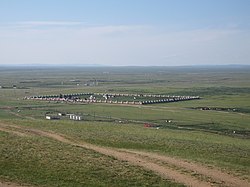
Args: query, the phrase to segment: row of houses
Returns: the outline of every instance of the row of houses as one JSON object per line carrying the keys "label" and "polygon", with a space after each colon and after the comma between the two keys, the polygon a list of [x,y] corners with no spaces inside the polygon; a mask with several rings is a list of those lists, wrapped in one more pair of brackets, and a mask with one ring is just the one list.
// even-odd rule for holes
{"label": "row of houses", "polygon": [[190,97],[200,97],[198,96],[188,96],[170,95],[163,95],[157,94],[159,95],[153,94],[131,94],[113,93],[72,93],[74,94],[70,94],[48,95],[41,95],[37,96],[25,97],[25,99],[45,98],[67,98],[80,96],[89,95],[95,96],[93,95],[102,96],[108,96],[113,97],[117,96],[130,97],[143,97],[166,98],[173,98]]}
{"label": "row of houses", "polygon": [[201,98],[196,96],[190,96],[192,97],[186,96],[188,97],[183,97],[167,99],[154,100],[142,101],[125,101],[109,100],[105,100],[87,99],[79,99],[73,100],[61,98],[32,98],[35,100],[53,101],[61,101],[70,102],[87,103],[102,103],[119,104],[125,104],[142,105],[150,104],[163,103],[174,102],[183,101],[199,99]]}
{"label": "row of houses", "polygon": [[147,97],[162,98],[175,98],[190,97],[200,97],[198,96],[187,96],[171,95],[163,95],[157,94],[159,95],[155,94],[130,94],[114,93],[85,93],[86,96],[87,94],[94,95],[98,95],[115,97],[116,96],[131,97]]}
{"label": "row of houses", "polygon": [[69,114],[69,119],[77,121],[81,121],[83,119],[82,116],[77,115],[73,114]]}
{"label": "row of houses", "polygon": [[62,118],[60,117],[67,116],[68,116],[70,120],[80,121],[83,120],[83,117],[79,115],[73,114],[69,114],[59,113],[56,115],[46,114],[45,117],[45,119],[50,120],[59,120]]}
{"label": "row of houses", "polygon": [[180,97],[168,99],[153,100],[147,101],[142,101],[141,104],[146,105],[144,104],[149,104],[164,103],[173,102],[184,101],[191,100],[200,99],[200,97],[198,96],[183,96],[181,97]]}
{"label": "row of houses", "polygon": [[[198,96],[183,96],[155,95],[149,95],[129,94],[113,94],[93,93],[80,93],[76,94],[68,94],[64,95],[60,94],[58,97],[58,95],[54,95],[36,96],[26,97],[25,99],[39,100],[52,101],[70,102],[87,103],[101,103],[120,104],[126,104],[141,105],[150,104],[163,103],[174,102],[192,100],[196,99],[200,99],[200,97]],[[157,98],[156,100],[138,101],[126,101],[108,100],[107,98],[110,97],[115,97],[117,96],[132,96],[135,98],[139,96],[142,97],[148,97]],[[96,99],[97,98],[93,95],[101,95],[106,97],[106,99],[102,100],[103,99]],[[76,97],[80,95],[90,95],[90,97],[88,98],[82,99],[78,97]]]}

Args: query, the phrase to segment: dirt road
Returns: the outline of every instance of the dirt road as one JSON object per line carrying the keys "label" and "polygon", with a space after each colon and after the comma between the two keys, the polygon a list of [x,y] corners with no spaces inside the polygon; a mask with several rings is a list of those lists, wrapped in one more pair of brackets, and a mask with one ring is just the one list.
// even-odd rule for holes
{"label": "dirt road", "polygon": [[152,171],[164,178],[169,179],[187,186],[199,187],[218,186],[222,186],[249,187],[250,183],[246,181],[225,173],[218,169],[214,168],[209,168],[203,165],[195,163],[188,162],[184,160],[179,159],[147,152],[143,152],[132,150],[110,148],[98,146],[84,142],[77,141],[77,142],[70,140],[70,137],[66,137],[65,135],[61,135],[57,133],[44,131],[25,127],[0,123],[0,131],[4,131],[10,133],[20,136],[26,135],[27,136],[33,136],[33,135],[46,137],[51,138],[55,140],[75,146],[93,150],[102,154],[106,155],[111,156],[119,160],[127,161],[129,163],[133,165],[139,166]]}
{"label": "dirt road", "polygon": [[30,186],[25,186],[23,185],[21,186],[18,184],[7,182],[0,182],[0,187],[32,187]]}

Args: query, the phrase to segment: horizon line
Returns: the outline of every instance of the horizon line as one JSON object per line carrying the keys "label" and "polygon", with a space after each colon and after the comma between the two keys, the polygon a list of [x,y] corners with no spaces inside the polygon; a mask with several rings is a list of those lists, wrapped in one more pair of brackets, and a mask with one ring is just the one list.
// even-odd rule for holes
{"label": "horizon line", "polygon": [[250,66],[250,64],[202,64],[178,65],[112,65],[94,64],[70,64],[72,65],[64,64],[0,64],[0,67],[97,67],[95,68],[102,67],[140,67],[206,67],[211,66],[209,67],[218,66],[216,67],[221,66]]}

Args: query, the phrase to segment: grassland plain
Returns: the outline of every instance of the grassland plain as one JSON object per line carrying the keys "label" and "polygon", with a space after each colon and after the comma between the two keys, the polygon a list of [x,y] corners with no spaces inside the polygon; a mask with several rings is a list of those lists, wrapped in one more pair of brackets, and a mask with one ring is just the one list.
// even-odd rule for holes
{"label": "grassland plain", "polygon": [[[73,139],[107,147],[147,151],[197,162],[221,169],[245,179],[249,180],[250,125],[250,69],[237,67],[211,68],[134,68],[130,67],[124,68],[104,68],[35,69],[18,69],[8,68],[0,69],[0,81],[2,88],[0,92],[0,118],[2,122],[65,134]],[[96,159],[95,152],[72,147],[44,138],[19,137],[1,132],[1,172],[0,176],[2,180],[35,185],[52,186],[52,184],[60,186],[75,186],[79,185],[94,186],[143,186],[167,186],[178,185],[160,178],[154,174],[141,168],[126,165],[122,162],[100,154]],[[203,98],[200,100],[142,106],[127,106],[96,104],[71,104],[22,100],[24,96],[44,94],[75,93],[79,92],[146,93],[184,95],[198,95]],[[85,120],[80,122],[73,122],[66,119],[55,121],[47,121],[43,118],[46,112],[58,113],[56,112],[77,113],[83,115]],[[197,107],[213,107],[236,110],[220,111],[212,110],[208,111],[193,109]],[[161,125],[161,129],[143,128],[145,122]],[[86,160],[79,164],[76,158],[87,153]],[[110,170],[104,162],[116,162],[111,164],[114,168]],[[70,174],[70,170],[75,170],[74,177]],[[91,163],[89,168],[85,168],[86,163]],[[90,171],[102,171],[98,174],[90,172]],[[91,85],[91,83],[98,81],[98,85]],[[84,168],[77,168],[75,162]],[[29,154],[30,149],[34,152],[33,156]],[[96,165],[96,160],[100,161],[100,165]],[[165,123],[171,118],[172,123]],[[113,174],[117,177],[112,182]],[[42,151],[47,152],[39,157]],[[38,168],[37,174],[32,171]],[[50,164],[55,159],[54,166]],[[63,174],[57,173],[61,169]],[[27,166],[34,165],[33,169]],[[54,157],[65,158],[61,160]],[[13,85],[18,87],[13,90]],[[126,175],[121,172],[125,170]],[[69,175],[69,179],[64,177]]]}
{"label": "grassland plain", "polygon": [[131,166],[124,162],[102,155],[90,150],[68,146],[59,142],[44,138],[28,137],[20,137],[0,132],[1,146],[1,166],[0,164],[1,177],[3,180],[7,180],[11,179],[17,183],[25,183],[37,186],[37,185],[46,186],[145,186],[146,183],[149,186],[165,186],[166,184],[171,185],[178,186],[178,185],[163,179],[151,172],[148,172],[138,167]]}

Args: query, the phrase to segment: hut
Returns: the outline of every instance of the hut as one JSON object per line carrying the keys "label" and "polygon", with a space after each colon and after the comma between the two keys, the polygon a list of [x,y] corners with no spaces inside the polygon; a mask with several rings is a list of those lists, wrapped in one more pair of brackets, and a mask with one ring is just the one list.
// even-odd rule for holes
{"label": "hut", "polygon": [[59,120],[61,118],[57,116],[50,116],[46,115],[45,118],[45,119],[50,120]]}

